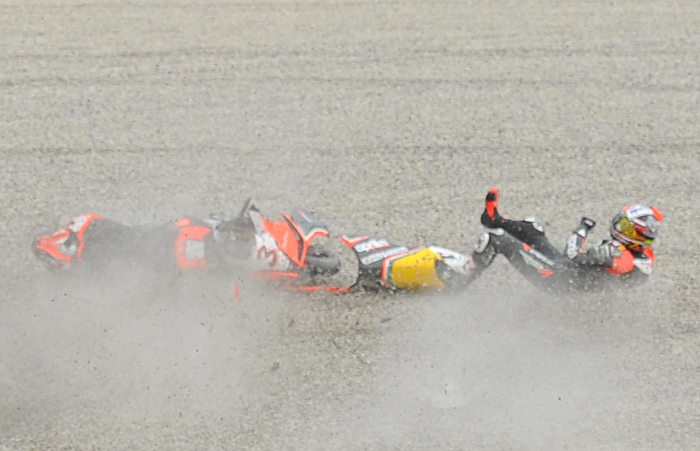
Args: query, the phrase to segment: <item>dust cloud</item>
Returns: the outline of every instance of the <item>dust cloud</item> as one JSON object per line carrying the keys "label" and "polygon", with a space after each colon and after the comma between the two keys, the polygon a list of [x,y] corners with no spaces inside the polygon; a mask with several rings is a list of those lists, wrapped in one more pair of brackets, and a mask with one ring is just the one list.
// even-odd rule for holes
{"label": "dust cloud", "polygon": [[[56,274],[38,273],[28,295],[4,306],[2,334],[3,390],[10,415],[2,417],[6,427],[22,427],[30,417],[48,429],[69,420],[74,414],[84,418],[103,416],[113,422],[163,422],[175,424],[202,417],[219,419],[230,415],[231,406],[241,406],[250,372],[255,367],[260,346],[268,339],[271,321],[279,309],[262,288],[233,277],[164,275],[137,269],[115,271],[114,266],[109,274],[85,272]],[[233,297],[236,284],[242,294]]]}

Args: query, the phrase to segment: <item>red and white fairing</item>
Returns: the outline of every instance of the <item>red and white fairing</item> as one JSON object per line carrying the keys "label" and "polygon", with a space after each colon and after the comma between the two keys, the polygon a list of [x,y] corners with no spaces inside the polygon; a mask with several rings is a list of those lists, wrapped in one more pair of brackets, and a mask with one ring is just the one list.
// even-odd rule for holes
{"label": "red and white fairing", "polygon": [[49,256],[51,261],[61,267],[65,267],[74,261],[81,261],[85,244],[84,233],[94,221],[100,221],[104,219],[97,214],[89,213],[74,218],[66,227],[51,234],[38,238],[34,244],[35,253],[40,255],[45,254]]}

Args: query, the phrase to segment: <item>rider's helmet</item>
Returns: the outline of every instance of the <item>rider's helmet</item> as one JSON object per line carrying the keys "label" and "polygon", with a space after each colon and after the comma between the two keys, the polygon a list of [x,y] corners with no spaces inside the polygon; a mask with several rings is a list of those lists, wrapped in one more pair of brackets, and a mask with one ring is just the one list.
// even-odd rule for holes
{"label": "rider's helmet", "polygon": [[650,246],[653,242],[657,235],[659,222],[663,219],[662,213],[655,207],[650,207],[638,204],[624,206],[622,212],[614,217],[611,226],[611,237],[631,249],[642,247]]}

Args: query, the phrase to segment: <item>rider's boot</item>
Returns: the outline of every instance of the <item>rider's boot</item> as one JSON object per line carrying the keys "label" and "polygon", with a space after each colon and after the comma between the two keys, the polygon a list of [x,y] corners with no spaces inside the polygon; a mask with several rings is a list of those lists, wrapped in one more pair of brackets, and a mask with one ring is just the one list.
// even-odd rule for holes
{"label": "rider's boot", "polygon": [[492,187],[486,195],[485,204],[485,209],[481,217],[481,223],[486,227],[492,229],[499,228],[503,222],[503,218],[498,211],[498,206],[500,195],[499,189],[496,187]]}

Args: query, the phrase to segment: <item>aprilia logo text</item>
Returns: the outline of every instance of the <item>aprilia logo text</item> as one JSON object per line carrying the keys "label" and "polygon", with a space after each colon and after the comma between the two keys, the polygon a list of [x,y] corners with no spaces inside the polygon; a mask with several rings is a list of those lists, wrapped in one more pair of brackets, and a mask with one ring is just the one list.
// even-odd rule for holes
{"label": "aprilia logo text", "polygon": [[370,240],[359,243],[353,248],[359,253],[363,253],[390,246],[390,243],[385,239],[370,239]]}

